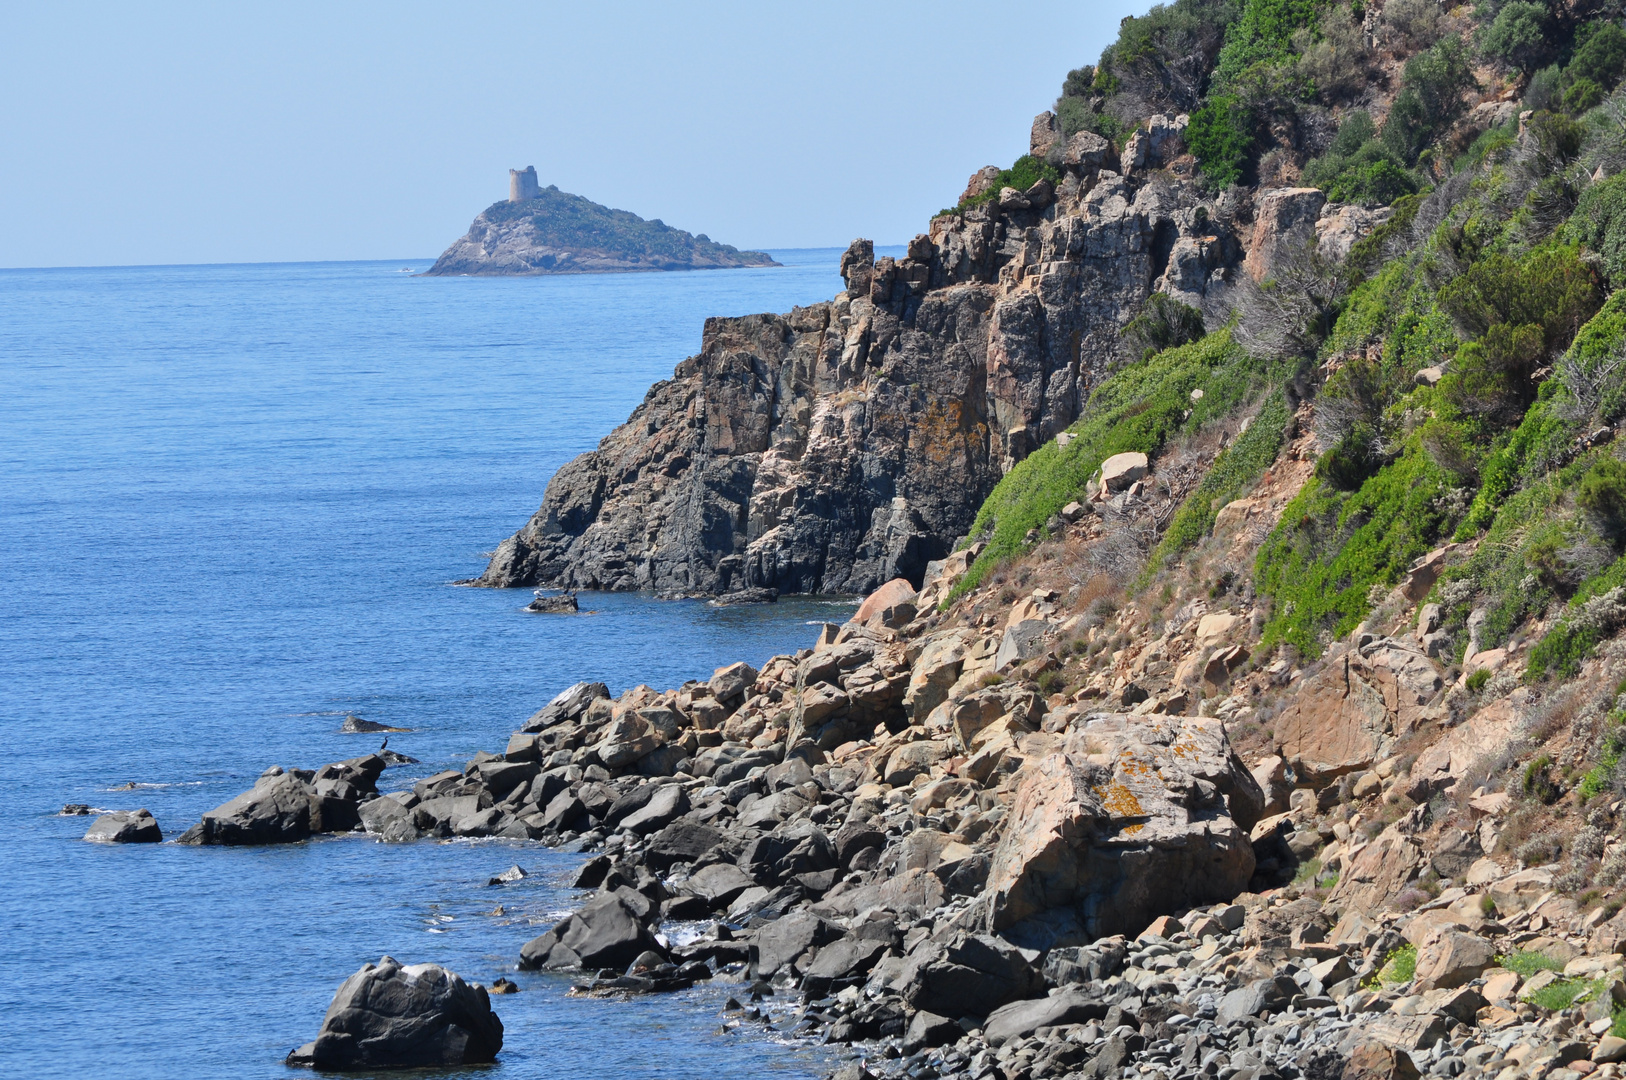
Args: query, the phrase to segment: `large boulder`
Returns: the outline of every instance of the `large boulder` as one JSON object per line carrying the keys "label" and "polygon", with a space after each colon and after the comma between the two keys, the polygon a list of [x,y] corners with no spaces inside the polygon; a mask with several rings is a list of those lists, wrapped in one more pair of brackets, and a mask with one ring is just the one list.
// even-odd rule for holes
{"label": "large boulder", "polygon": [[253,788],[204,814],[202,820],[179,837],[179,843],[206,845],[255,845],[294,842],[311,836],[312,791],[296,774],[272,766],[260,777]]}
{"label": "large boulder", "polygon": [[148,810],[140,809],[133,811],[114,811],[100,815],[83,836],[86,841],[110,843],[156,843],[162,840],[161,830]]}
{"label": "large boulder", "polygon": [[1001,931],[1048,913],[1047,923],[1074,922],[1092,938],[1140,931],[1159,915],[1230,899],[1245,890],[1256,864],[1248,832],[1263,809],[1264,797],[1253,777],[1231,749],[1221,721],[1206,718],[1096,714],[1070,735],[1063,749],[1023,768],[1010,817],[1025,827],[1008,830],[994,853],[987,889],[992,927]]}
{"label": "large boulder", "polygon": [[894,578],[870,594],[857,609],[850,621],[864,625],[877,619],[889,626],[901,626],[913,619],[916,611],[916,591],[906,578]]}
{"label": "large boulder", "polygon": [[623,970],[642,952],[657,948],[657,944],[645,925],[643,912],[637,909],[631,899],[619,891],[599,895],[572,916],[559,941],[579,959],[583,967]]}
{"label": "large boulder", "polygon": [[561,692],[549,704],[529,718],[522,728],[522,732],[537,732],[562,722],[575,720],[581,717],[595,700],[610,698],[607,686],[600,682],[579,682]]}
{"label": "large boulder", "polygon": [[286,1061],[323,1070],[357,1070],[440,1067],[492,1063],[503,1045],[503,1025],[491,1008],[488,993],[482,986],[466,983],[460,976],[435,964],[402,965],[386,954],[376,965],[368,964],[342,984],[329,1007],[317,1038],[293,1051]]}
{"label": "large boulder", "polygon": [[1103,1019],[1107,1010],[1106,1004],[1098,998],[1091,998],[1079,990],[1069,988],[1047,997],[1016,1001],[1002,1006],[989,1015],[984,1026],[984,1035],[989,1044],[998,1045],[1010,1039],[1029,1036],[1040,1027],[1072,1025]]}
{"label": "large boulder", "polygon": [[1389,710],[1382,691],[1364,679],[1354,656],[1347,652],[1331,659],[1319,673],[1307,680],[1273,725],[1281,755],[1291,763],[1301,782],[1319,788],[1344,775],[1370,768],[1378,756],[1383,733],[1388,724]]}
{"label": "large boulder", "polygon": [[911,1007],[948,1016],[984,1016],[1012,1001],[1028,998],[1043,990],[1042,975],[1030,964],[1016,947],[998,937],[960,933],[943,943],[927,940],[915,948],[906,959],[894,983]]}

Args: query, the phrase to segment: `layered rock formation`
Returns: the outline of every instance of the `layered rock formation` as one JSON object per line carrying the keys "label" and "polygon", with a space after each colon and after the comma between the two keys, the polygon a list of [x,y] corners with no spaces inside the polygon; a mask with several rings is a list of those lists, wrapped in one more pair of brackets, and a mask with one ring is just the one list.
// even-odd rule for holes
{"label": "layered rock formation", "polygon": [[700,354],[683,362],[598,449],[569,462],[549,483],[541,508],[522,531],[501,544],[478,584],[499,587],[530,585],[715,594],[756,587],[789,592],[864,592],[897,575],[919,584],[926,566],[966,532],[982,500],[1009,467],[1071,424],[1119,348],[1119,331],[1154,288],[1200,304],[1241,259],[1242,246],[1223,208],[1204,201],[1195,185],[1164,168],[1181,150],[1173,134],[1118,161],[1104,140],[1084,131],[1059,156],[1067,172],[1058,187],[1044,180],[976,208],[938,217],[901,260],[874,257],[869,241],[855,241],[841,261],[846,290],[833,300],[784,314],[707,320]]}
{"label": "layered rock formation", "polygon": [[466,235],[450,245],[426,275],[501,276],[706,269],[779,265],[766,253],[746,251],[668,226],[659,220],[645,220],[630,212],[615,210],[551,186],[523,199],[494,203],[475,219]]}

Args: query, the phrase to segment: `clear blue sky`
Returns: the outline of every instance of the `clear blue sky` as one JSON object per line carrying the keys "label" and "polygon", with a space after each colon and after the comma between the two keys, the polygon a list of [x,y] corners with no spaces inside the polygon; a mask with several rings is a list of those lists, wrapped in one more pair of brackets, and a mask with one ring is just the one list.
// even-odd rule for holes
{"label": "clear blue sky", "polygon": [[0,39],[0,215],[0,266],[409,258],[438,255],[488,203],[506,196],[508,168],[535,164],[542,182],[744,247],[835,246],[859,236],[896,244],[923,230],[931,213],[955,200],[970,172],[985,164],[1007,165],[1025,150],[1031,116],[1051,105],[1069,68],[1094,61],[1125,15],[1145,11],[1148,0],[812,3],[324,3],[17,4]]}

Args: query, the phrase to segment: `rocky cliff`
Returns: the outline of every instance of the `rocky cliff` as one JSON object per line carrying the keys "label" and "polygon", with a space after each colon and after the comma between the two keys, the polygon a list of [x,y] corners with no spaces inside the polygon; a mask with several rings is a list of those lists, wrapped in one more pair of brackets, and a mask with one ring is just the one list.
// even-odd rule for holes
{"label": "rocky cliff", "polygon": [[452,244],[427,273],[431,276],[466,275],[526,275],[704,269],[779,265],[765,253],[740,250],[631,213],[609,208],[549,185],[528,199],[495,203],[476,218],[467,234]]}
{"label": "rocky cliff", "polygon": [[714,593],[761,587],[787,592],[863,592],[897,575],[919,583],[926,565],[967,532],[981,502],[1009,467],[1075,421],[1090,391],[1120,352],[1120,330],[1155,289],[1202,305],[1243,255],[1234,206],[1201,195],[1174,122],[1157,116],[1159,140],[1137,139],[1121,157],[1100,137],[1084,131],[1063,142],[1046,115],[1035,125],[1033,151],[1059,161],[1061,182],[1041,179],[1024,192],[1009,188],[977,207],[938,216],[901,259],[875,258],[869,241],[856,241],[841,260],[846,290],[830,301],[784,314],[707,320],[700,354],[683,362],[599,448],[570,462],[549,482],[541,508],[521,532],[502,543],[479,583]]}

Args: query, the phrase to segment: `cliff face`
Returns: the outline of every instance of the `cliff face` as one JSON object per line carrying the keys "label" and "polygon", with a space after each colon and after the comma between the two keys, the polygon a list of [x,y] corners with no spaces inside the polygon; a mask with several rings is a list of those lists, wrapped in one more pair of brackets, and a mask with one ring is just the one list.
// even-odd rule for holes
{"label": "cliff face", "polygon": [[426,274],[432,276],[465,275],[487,276],[704,269],[779,265],[762,252],[746,252],[625,211],[612,209],[550,186],[528,199],[495,203],[476,218],[467,234],[448,248]]}
{"label": "cliff face", "polygon": [[1215,210],[1202,204],[1177,141],[1110,161],[1106,142],[1085,131],[1065,146],[1063,182],[1040,181],[1022,194],[1011,189],[984,207],[938,217],[901,260],[875,259],[869,241],[856,241],[841,260],[846,289],[833,300],[786,314],[707,320],[700,353],[681,364],[599,448],[570,462],[549,482],[541,509],[519,533],[502,543],[479,583],[498,587],[532,585],[718,593],[753,587],[812,592],[864,592],[897,575],[914,580],[970,526],[980,503],[1008,468],[1070,424],[1119,349],[1119,329],[1157,287],[1197,304],[1239,259],[1240,249]]}

